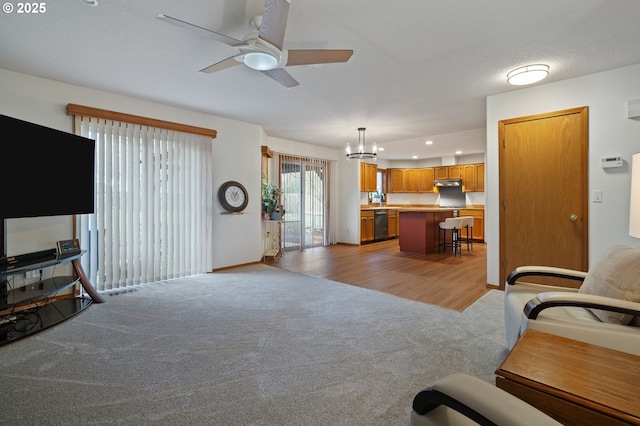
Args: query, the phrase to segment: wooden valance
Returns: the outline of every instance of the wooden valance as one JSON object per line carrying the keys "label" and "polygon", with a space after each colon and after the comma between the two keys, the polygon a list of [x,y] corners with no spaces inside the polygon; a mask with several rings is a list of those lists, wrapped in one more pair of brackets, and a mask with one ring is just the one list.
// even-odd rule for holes
{"label": "wooden valance", "polygon": [[70,103],[67,106],[67,114],[71,115],[88,116],[97,118],[117,121],[152,127],[206,136],[213,138],[217,138],[217,131],[215,130],[178,123],[161,120],[140,116],[85,106]]}

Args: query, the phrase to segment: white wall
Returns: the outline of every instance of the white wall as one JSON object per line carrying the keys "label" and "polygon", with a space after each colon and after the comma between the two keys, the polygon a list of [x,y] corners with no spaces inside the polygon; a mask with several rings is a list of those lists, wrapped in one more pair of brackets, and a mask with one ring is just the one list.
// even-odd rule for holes
{"label": "white wall", "polygon": [[[598,258],[607,247],[618,242],[636,246],[639,241],[628,235],[630,181],[630,163],[632,154],[640,151],[640,121],[627,119],[627,100],[640,98],[640,64],[604,72],[519,90],[487,98],[487,122],[485,236],[487,244],[487,279],[490,284],[499,285],[499,247],[498,124],[500,120],[585,106],[589,106],[589,192],[598,189],[603,191],[603,203],[589,203],[589,256],[590,262]],[[625,160],[623,168],[605,170],[600,167],[600,158],[618,156]]]}

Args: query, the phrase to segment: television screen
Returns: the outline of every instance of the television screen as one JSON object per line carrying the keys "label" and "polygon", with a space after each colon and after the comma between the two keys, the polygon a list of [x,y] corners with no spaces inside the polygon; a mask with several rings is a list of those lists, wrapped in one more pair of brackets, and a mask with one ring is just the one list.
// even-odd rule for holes
{"label": "television screen", "polygon": [[0,169],[2,178],[0,189],[0,219],[94,213],[95,178],[94,170],[95,162],[95,141],[91,139],[2,115],[0,115],[0,128],[2,133]]}

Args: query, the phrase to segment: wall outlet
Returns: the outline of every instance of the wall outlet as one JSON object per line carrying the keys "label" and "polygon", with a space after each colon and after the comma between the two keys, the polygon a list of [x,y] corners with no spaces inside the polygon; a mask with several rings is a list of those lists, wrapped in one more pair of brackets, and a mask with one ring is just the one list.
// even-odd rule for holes
{"label": "wall outlet", "polygon": [[34,271],[27,271],[26,274],[26,278],[39,278],[40,274],[41,273],[37,270],[32,270]]}

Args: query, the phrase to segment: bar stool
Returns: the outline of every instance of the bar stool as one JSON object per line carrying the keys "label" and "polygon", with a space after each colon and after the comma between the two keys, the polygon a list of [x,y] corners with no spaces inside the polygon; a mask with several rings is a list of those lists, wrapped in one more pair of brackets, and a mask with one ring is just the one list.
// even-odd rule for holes
{"label": "bar stool", "polygon": [[470,247],[473,248],[473,234],[474,218],[471,216],[463,216],[458,218],[462,219],[461,220],[461,227],[466,228],[466,236],[465,241],[467,245],[467,249],[469,252]]}
{"label": "bar stool", "polygon": [[[461,218],[457,217],[458,218],[446,218],[444,222],[439,222],[439,227],[438,252],[440,253],[441,249],[445,250],[450,246],[453,250],[454,258],[458,253],[459,251],[461,255],[461,242],[459,238],[459,231],[462,227],[462,223]],[[452,231],[451,243],[447,243],[447,229]],[[441,235],[444,237],[441,240]]]}

